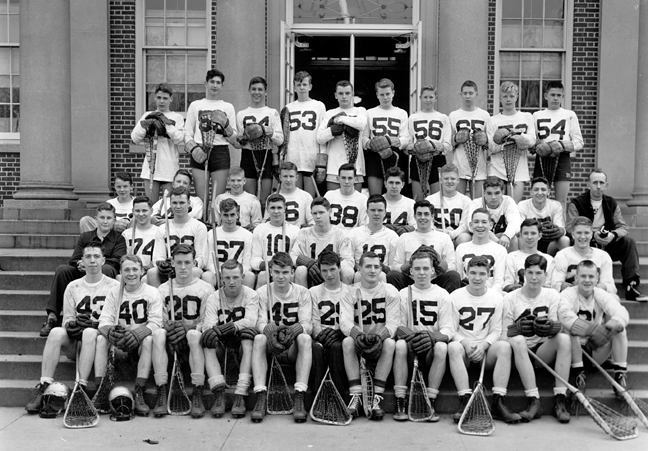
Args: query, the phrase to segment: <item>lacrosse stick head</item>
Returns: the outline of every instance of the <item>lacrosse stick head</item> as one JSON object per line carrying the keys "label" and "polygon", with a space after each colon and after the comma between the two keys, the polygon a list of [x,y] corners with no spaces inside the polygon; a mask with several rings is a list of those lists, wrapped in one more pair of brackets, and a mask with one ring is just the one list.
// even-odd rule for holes
{"label": "lacrosse stick head", "polygon": [[473,391],[473,393],[464,410],[458,424],[458,429],[460,433],[471,435],[491,435],[495,428],[488,403],[486,399],[484,387],[482,383],[478,382],[476,387]]}
{"label": "lacrosse stick head", "polygon": [[434,413],[428,397],[424,379],[421,370],[420,372],[417,356],[414,359],[414,366],[412,379],[410,389],[408,412],[408,417],[410,421],[417,422],[421,422],[429,420]]}
{"label": "lacrosse stick head", "polygon": [[466,154],[471,172],[471,176],[474,180],[475,175],[476,176],[479,159],[481,148],[470,138],[464,145],[465,152]]}
{"label": "lacrosse stick head", "polygon": [[311,418],[316,421],[328,424],[339,425],[347,425],[352,421],[352,417],[349,413],[343,400],[331,378],[329,369],[319,387],[311,408],[310,413]]}
{"label": "lacrosse stick head", "polygon": [[293,413],[293,401],[290,395],[284,374],[280,364],[274,356],[273,356],[270,371],[270,375],[267,393],[267,414],[273,414],[284,415]]}
{"label": "lacrosse stick head", "polygon": [[97,411],[92,402],[79,383],[77,382],[71,396],[66,409],[64,417],[64,425],[68,428],[87,428],[96,426],[99,421],[99,416]]}
{"label": "lacrosse stick head", "polygon": [[114,348],[111,347],[108,358],[105,375],[102,379],[100,384],[92,399],[92,402],[94,406],[99,413],[106,414],[111,411],[109,396],[114,386],[115,376],[115,353]]}
{"label": "lacrosse stick head", "polygon": [[355,165],[357,160],[358,152],[358,146],[359,140],[357,136],[352,136],[345,132],[342,134],[343,142],[344,146],[347,157],[348,163]]}
{"label": "lacrosse stick head", "polygon": [[593,399],[586,396],[579,392],[575,392],[578,399],[588,412],[597,425],[603,429],[610,436],[620,441],[632,439],[638,437],[637,421],[623,415],[609,407]]}
{"label": "lacrosse stick head", "polygon": [[191,401],[186,391],[185,385],[180,363],[178,361],[177,353],[174,353],[174,362],[169,389],[167,403],[167,410],[170,415],[186,415],[190,413],[191,409]]}
{"label": "lacrosse stick head", "polygon": [[502,154],[503,159],[505,167],[507,179],[510,184],[515,185],[515,178],[521,154],[515,142],[511,140],[506,142],[503,147]]}
{"label": "lacrosse stick head", "polygon": [[237,349],[227,346],[225,348],[225,352],[223,370],[223,374],[225,378],[225,383],[228,388],[236,387],[238,381],[240,370],[240,357]]}
{"label": "lacrosse stick head", "polygon": [[118,386],[112,389],[109,395],[109,401],[111,412],[110,419],[113,421],[127,421],[131,419],[135,416],[134,399],[131,392],[126,387]]}

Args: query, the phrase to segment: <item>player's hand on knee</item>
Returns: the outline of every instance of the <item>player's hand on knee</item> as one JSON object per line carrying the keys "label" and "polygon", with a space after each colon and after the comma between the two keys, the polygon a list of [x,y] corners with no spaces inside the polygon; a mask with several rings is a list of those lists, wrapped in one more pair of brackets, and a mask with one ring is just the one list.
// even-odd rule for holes
{"label": "player's hand on knee", "polygon": [[220,336],[225,336],[236,335],[237,330],[235,325],[234,322],[228,322],[221,325],[215,326],[220,332]]}
{"label": "player's hand on knee", "polygon": [[258,336],[259,332],[255,327],[250,327],[252,328],[246,328],[241,330],[239,334],[242,341],[243,340],[254,340],[257,334]]}
{"label": "player's hand on knee", "polygon": [[529,315],[527,316],[518,318],[515,322],[508,326],[507,332],[507,336],[510,337],[521,335],[526,337],[530,337],[535,335],[534,327],[534,323],[536,318],[534,315]]}
{"label": "player's hand on knee", "polygon": [[69,338],[76,341],[81,341],[84,328],[80,326],[76,320],[70,320],[65,326],[66,331]]}
{"label": "player's hand on knee", "polygon": [[206,329],[201,336],[200,343],[204,348],[215,349],[220,341],[220,336],[216,329],[216,325],[214,327]]}
{"label": "player's hand on knee", "polygon": [[623,325],[618,321],[614,319],[610,319],[605,323],[605,327],[609,330],[614,334],[622,333],[624,329],[625,329]]}
{"label": "player's hand on knee", "polygon": [[540,316],[535,319],[534,324],[534,331],[536,336],[543,337],[552,337],[561,331],[561,326],[560,322],[552,320],[547,316]]}
{"label": "player's hand on knee", "polygon": [[427,331],[418,331],[411,342],[413,351],[417,354],[424,354],[430,351],[434,345],[434,341],[430,335]]}
{"label": "player's hand on knee", "polygon": [[415,332],[409,328],[404,326],[399,326],[396,331],[396,338],[399,340],[403,339],[404,340],[408,341],[408,342],[414,338]]}
{"label": "player's hand on knee", "polygon": [[98,323],[93,321],[91,315],[86,313],[81,313],[76,315],[76,320],[80,327],[84,328],[93,328],[97,329]]}
{"label": "player's hand on knee", "polygon": [[611,330],[601,324],[595,325],[595,327],[587,343],[587,347],[591,350],[595,350],[607,344],[610,340],[613,334]]}

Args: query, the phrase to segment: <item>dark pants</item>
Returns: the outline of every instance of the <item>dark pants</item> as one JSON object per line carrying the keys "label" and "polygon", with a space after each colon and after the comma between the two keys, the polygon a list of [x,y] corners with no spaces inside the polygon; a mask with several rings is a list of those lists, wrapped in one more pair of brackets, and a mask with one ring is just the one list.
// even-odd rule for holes
{"label": "dark pants", "polygon": [[[455,271],[447,271],[446,273],[439,275],[434,279],[433,278],[432,283],[443,288],[450,293],[461,287],[461,279],[459,273]],[[404,274],[400,271],[392,270],[386,275],[387,283],[391,284],[399,290],[399,291],[413,284],[414,282],[412,278],[408,275]]]}
{"label": "dark pants", "polygon": [[627,286],[633,281],[639,282],[639,258],[635,240],[629,236],[620,238],[606,246],[604,250],[608,253],[613,261],[620,261],[622,265],[622,271],[623,283]]}
{"label": "dark pants", "polygon": [[345,397],[345,394],[348,389],[348,383],[344,365],[344,361],[341,341],[333,343],[326,351],[321,343],[313,341],[312,348],[311,388],[315,393],[319,388],[327,370],[327,364],[330,371],[331,377],[333,382],[341,396]]}
{"label": "dark pants", "polygon": [[[54,313],[60,319],[61,313],[63,306],[64,292],[70,282],[84,277],[85,273],[80,271],[75,267],[65,264],[57,267],[52,284],[49,300],[46,307],[47,314]],[[103,274],[112,278],[116,278],[117,274],[117,270],[113,267],[109,265],[103,265],[102,270]]]}

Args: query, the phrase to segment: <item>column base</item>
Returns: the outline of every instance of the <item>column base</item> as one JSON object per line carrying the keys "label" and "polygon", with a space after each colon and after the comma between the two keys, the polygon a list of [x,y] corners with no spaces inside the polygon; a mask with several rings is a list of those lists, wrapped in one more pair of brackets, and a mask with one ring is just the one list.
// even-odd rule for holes
{"label": "column base", "polygon": [[2,207],[0,217],[6,220],[10,219],[21,220],[72,220],[75,212],[80,211],[86,211],[86,203],[81,201],[57,200],[17,200],[5,199],[3,209]]}
{"label": "column base", "polygon": [[[13,198],[17,200],[42,200],[53,201],[58,200],[75,201],[79,199],[79,196],[74,193],[74,187],[70,184],[57,184],[49,182],[31,182],[23,183],[21,182],[18,186],[18,190],[13,194]],[[59,208],[46,205],[38,208]]]}

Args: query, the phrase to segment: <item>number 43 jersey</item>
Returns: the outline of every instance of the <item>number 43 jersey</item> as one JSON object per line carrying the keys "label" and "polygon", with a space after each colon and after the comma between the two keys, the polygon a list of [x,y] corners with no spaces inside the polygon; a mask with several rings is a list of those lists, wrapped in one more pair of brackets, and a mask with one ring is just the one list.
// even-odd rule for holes
{"label": "number 43 jersey", "polygon": [[[387,329],[389,336],[393,337],[400,322],[400,295],[393,285],[381,282],[372,288],[365,287],[359,282],[351,286],[348,294],[342,299],[340,324],[342,332],[348,336],[354,326],[360,327],[358,323],[358,318],[361,313],[363,323],[362,328],[364,333],[380,335],[383,330]],[[358,310],[358,298],[361,298],[361,310]]]}
{"label": "number 43 jersey", "polygon": [[452,303],[453,322],[455,331],[453,341],[461,341],[465,339],[476,341],[481,341],[485,340],[492,345],[500,338],[502,328],[503,300],[500,293],[489,288],[483,296],[474,296],[468,292],[467,286],[454,291],[450,296]]}
{"label": "number 43 jersey", "polygon": [[90,314],[93,321],[98,321],[102,311],[105,302],[111,291],[120,285],[116,280],[103,275],[100,281],[95,283],[88,283],[85,277],[73,281],[69,283],[64,293],[63,312],[64,314],[62,323],[64,326],[68,322],[75,319],[77,314]]}
{"label": "number 43 jersey", "polygon": [[162,296],[158,290],[142,282],[136,290],[131,292],[124,289],[121,304],[119,304],[119,297],[120,285],[113,288],[107,298],[99,320],[99,328],[106,326],[120,325],[127,329],[132,329],[143,325],[148,327],[153,331],[162,326],[163,304],[163,300]]}
{"label": "number 43 jersey", "polygon": [[439,286],[432,284],[430,288],[426,289],[420,289],[413,285],[411,287],[411,303],[410,300],[410,287],[401,290],[399,294],[401,299],[400,309],[401,315],[401,320],[400,325],[407,327],[411,327],[414,332],[423,331],[435,331],[446,335],[451,340],[455,331],[453,323],[452,304],[449,293],[444,289]]}

